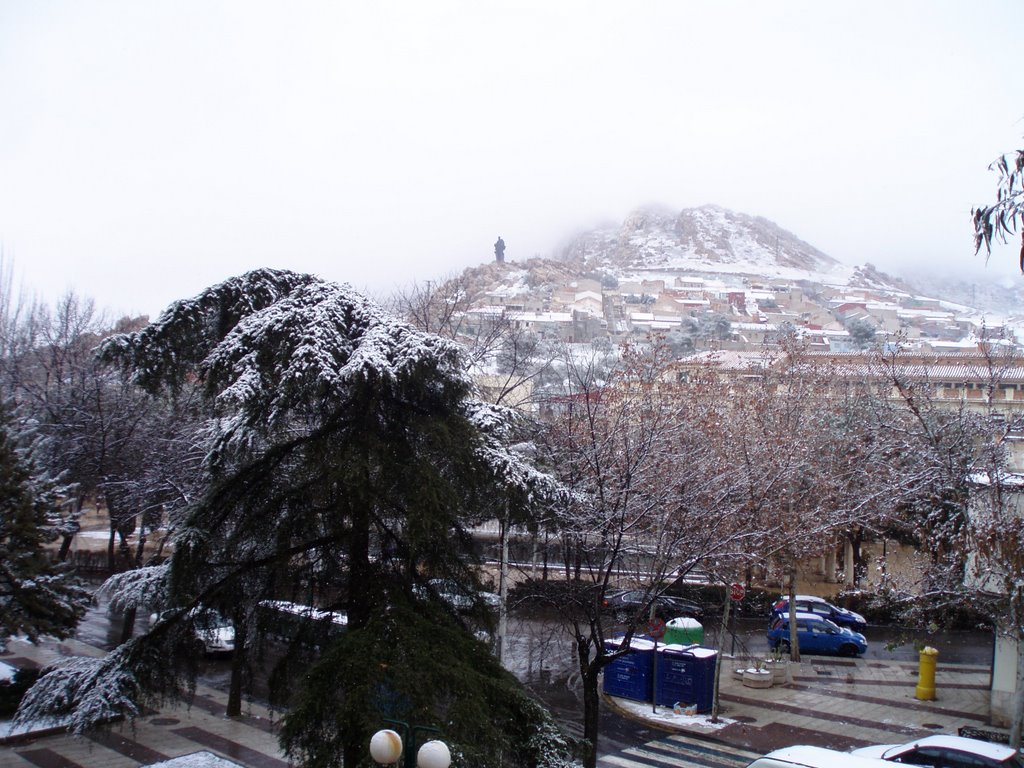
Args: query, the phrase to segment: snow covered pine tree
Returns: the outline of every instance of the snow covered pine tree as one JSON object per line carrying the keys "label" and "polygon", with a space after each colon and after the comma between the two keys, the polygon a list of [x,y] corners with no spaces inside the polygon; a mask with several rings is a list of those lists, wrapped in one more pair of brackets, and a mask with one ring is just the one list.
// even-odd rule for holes
{"label": "snow covered pine tree", "polygon": [[0,650],[5,649],[8,636],[22,634],[35,643],[42,634],[63,638],[70,636],[91,602],[91,596],[45,549],[46,544],[58,538],[55,495],[48,489],[37,485],[25,463],[18,454],[8,433],[5,416],[0,412]]}
{"label": "snow covered pine tree", "polygon": [[[217,610],[235,621],[237,669],[272,637],[285,633],[294,646],[269,673],[275,696],[291,705],[282,729],[282,744],[290,756],[308,766],[354,765],[366,758],[369,735],[387,717],[440,726],[458,765],[511,766],[555,765],[565,760],[566,748],[548,716],[472,635],[467,624],[426,588],[429,577],[453,579],[475,595],[476,573],[467,527],[500,502],[521,517],[559,488],[505,447],[513,432],[512,413],[476,401],[457,344],[398,322],[354,290],[307,275],[264,269],[233,278],[170,306],[156,322],[138,332],[110,338],[102,346],[103,357],[124,363],[150,392],[170,391],[199,377],[217,416],[208,424],[210,492],[189,510],[168,566],[125,573],[117,588],[123,597],[160,595],[154,582],[166,576],[166,600],[178,613],[84,670],[81,662],[45,675],[27,697],[21,714],[71,710],[75,729],[92,728],[106,712],[135,713],[143,700],[186,692],[191,668],[184,623],[197,605]],[[268,624],[263,600],[294,596],[323,608],[348,610],[348,630],[327,637],[312,615],[293,632]],[[300,676],[291,664],[314,644],[319,646]]]}

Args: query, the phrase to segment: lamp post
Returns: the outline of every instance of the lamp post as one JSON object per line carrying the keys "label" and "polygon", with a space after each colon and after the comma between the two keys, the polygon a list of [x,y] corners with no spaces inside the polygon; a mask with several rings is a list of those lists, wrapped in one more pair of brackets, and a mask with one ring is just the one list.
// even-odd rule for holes
{"label": "lamp post", "polygon": [[438,729],[427,726],[411,726],[401,721],[385,720],[402,729],[405,739],[396,730],[386,729],[378,731],[370,738],[370,753],[373,760],[380,765],[396,765],[401,760],[402,768],[450,768],[451,756],[448,746],[440,740],[428,740],[416,750],[417,735],[423,732],[438,732]]}

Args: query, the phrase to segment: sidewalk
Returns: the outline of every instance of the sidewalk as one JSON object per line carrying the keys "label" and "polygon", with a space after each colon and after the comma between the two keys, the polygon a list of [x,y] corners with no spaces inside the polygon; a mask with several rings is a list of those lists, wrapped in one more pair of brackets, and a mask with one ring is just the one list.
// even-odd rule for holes
{"label": "sidewalk", "polygon": [[650,705],[607,696],[605,701],[624,715],[663,729],[690,734],[761,753],[793,744],[809,744],[844,750],[874,743],[899,743],[936,733],[956,734],[962,725],[998,732],[1006,732],[988,725],[990,671],[988,667],[938,663],[936,675],[936,701],[919,701],[914,698],[917,681],[917,664],[905,662],[808,656],[799,664],[790,664],[787,684],[766,689],[747,688],[732,675],[733,670],[751,666],[751,660],[725,658],[720,681],[720,716],[727,724],[710,724],[706,715],[689,717],[672,714],[670,709],[658,706],[656,714]]}
{"label": "sidewalk", "polygon": [[[732,676],[733,669],[751,666],[751,658],[725,658],[720,682],[721,724],[709,724],[706,715],[683,717],[662,706],[653,713],[651,704],[607,697],[605,702],[623,715],[655,727],[715,741],[760,754],[792,744],[811,744],[843,749],[874,743],[897,743],[934,733],[955,733],[963,725],[999,732],[987,724],[989,707],[989,667],[938,663],[936,678],[937,701],[916,701],[917,664],[907,662],[806,656],[800,665],[790,665],[788,683],[768,689],[749,689]],[[134,725],[118,722],[109,732],[76,738],[60,732],[0,745],[0,768],[80,768],[99,765],[115,768],[134,768],[200,752],[210,752],[252,768],[287,768],[288,764],[277,743],[271,712],[251,704],[241,718],[224,718],[225,693],[200,685],[191,707],[167,707],[139,718]],[[12,640],[8,653],[0,659],[20,666],[45,664],[62,655],[100,655],[102,651],[83,643],[72,640],[35,646]]]}
{"label": "sidewalk", "polygon": [[[130,768],[157,763],[185,755],[215,754],[231,760],[234,764],[256,768],[288,768],[288,763],[279,748],[271,712],[257,705],[247,703],[243,716],[235,718],[225,718],[226,693],[198,684],[191,706],[165,706],[158,712],[147,712],[132,724],[127,722],[115,723],[109,730],[78,737],[61,732],[23,738],[16,737],[9,743],[0,744],[0,768],[85,768],[89,766],[103,766],[107,768]],[[37,646],[14,639],[0,659],[16,666],[44,666],[59,657],[73,655],[102,656],[101,650],[79,641],[47,642]],[[213,765],[218,763],[194,758],[188,765]]]}

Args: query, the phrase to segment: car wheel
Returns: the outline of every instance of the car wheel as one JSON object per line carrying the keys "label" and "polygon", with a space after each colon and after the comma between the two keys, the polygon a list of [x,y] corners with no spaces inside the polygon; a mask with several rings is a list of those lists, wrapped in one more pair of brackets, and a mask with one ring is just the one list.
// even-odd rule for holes
{"label": "car wheel", "polygon": [[847,643],[842,645],[839,649],[839,653],[841,656],[852,657],[856,657],[858,654],[858,650],[856,646],[852,644]]}
{"label": "car wheel", "polygon": [[779,647],[782,653],[787,654],[791,653],[791,645],[788,640],[784,640],[779,643]]}

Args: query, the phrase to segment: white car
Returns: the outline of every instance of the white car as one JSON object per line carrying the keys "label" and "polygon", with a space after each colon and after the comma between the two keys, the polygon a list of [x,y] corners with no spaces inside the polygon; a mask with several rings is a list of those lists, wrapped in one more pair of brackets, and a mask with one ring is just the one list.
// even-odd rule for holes
{"label": "white car", "polygon": [[472,610],[478,601],[489,608],[497,608],[500,604],[500,597],[496,594],[486,591],[479,591],[475,593],[467,593],[455,580],[436,578],[429,580],[427,587],[418,585],[414,588],[414,592],[420,599],[428,599],[432,594],[438,597],[456,611],[463,612]]}
{"label": "white car", "polygon": [[[235,632],[233,624],[225,617],[212,609],[196,608],[189,612],[188,619],[192,625],[194,637],[202,646],[204,653],[211,655],[225,655],[235,652]],[[168,618],[178,612],[172,610],[150,616],[151,623]]]}
{"label": "white car", "polygon": [[875,745],[852,750],[852,754],[912,765],[925,766],[932,768],[983,768],[987,766],[994,768],[1024,768],[1024,762],[1017,750],[1005,745],[951,735],[934,735],[903,744]]}
{"label": "white car", "polygon": [[870,759],[850,753],[837,751],[816,746],[804,745],[795,745],[773,751],[749,763],[748,768],[875,768],[882,763],[875,759]]}

